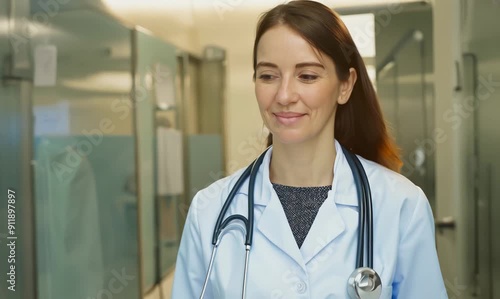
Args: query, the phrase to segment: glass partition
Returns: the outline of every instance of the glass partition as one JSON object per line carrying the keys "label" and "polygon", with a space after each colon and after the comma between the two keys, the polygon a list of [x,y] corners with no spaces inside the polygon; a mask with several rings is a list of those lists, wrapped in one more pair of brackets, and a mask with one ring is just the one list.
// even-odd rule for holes
{"label": "glass partition", "polygon": [[384,114],[384,116],[388,124],[390,130],[394,137],[398,139],[397,133],[398,123],[399,119],[398,114],[399,109],[398,104],[399,104],[398,97],[398,87],[397,82],[398,78],[397,69],[397,65],[392,61],[384,65],[377,75],[377,91],[378,95]]}
{"label": "glass partition", "polygon": [[29,63],[25,63],[29,47],[28,42],[13,43],[11,30],[21,28],[22,20],[30,13],[25,8],[25,3],[17,2],[13,4],[6,0],[0,0],[0,195],[0,270],[0,298],[18,299],[33,298],[34,294],[34,281],[32,274],[34,269],[33,238],[33,210],[31,204],[30,148],[31,141],[30,134],[30,104],[31,84],[28,75],[18,72],[20,67],[29,69]]}
{"label": "glass partition", "polygon": [[[470,52],[464,56],[464,81],[472,86],[471,92],[466,94],[463,109],[467,116],[474,119],[474,131],[475,151],[477,155],[478,163],[476,182],[476,204],[475,209],[476,241],[477,246],[475,256],[470,258],[474,260],[478,284],[478,298],[500,298],[500,286],[498,282],[500,275],[500,261],[497,256],[500,251],[500,242],[497,229],[500,225],[500,183],[500,160],[498,156],[500,149],[500,120],[498,116],[500,109],[500,56],[500,31],[497,31],[491,38],[470,42]],[[497,14],[500,9],[493,10],[485,3],[479,6],[480,11],[486,13],[487,18],[483,19],[483,14],[477,14],[477,18],[485,20],[492,20]]]}
{"label": "glass partition", "polygon": [[396,70],[396,85],[392,87],[396,90],[396,98],[395,98],[397,110],[395,114],[397,120],[396,133],[398,145],[403,149],[404,166],[402,173],[408,177],[425,191],[428,196],[432,196],[433,192],[428,180],[434,177],[429,161],[433,158],[432,153],[426,151],[425,143],[430,137],[430,132],[429,130],[434,122],[432,112],[432,99],[427,91],[427,86],[425,80],[425,60],[423,48],[423,33],[417,30],[412,32],[411,40],[399,51],[394,60]]}
{"label": "glass partition", "polygon": [[151,289],[166,272],[171,271],[174,264],[179,243],[178,224],[178,203],[183,197],[184,192],[183,173],[183,135],[179,125],[179,113],[180,109],[176,97],[176,84],[177,60],[175,47],[153,36],[137,31],[135,35],[137,54],[135,85],[137,106],[136,117],[136,125],[138,140],[138,146],[141,210],[140,214],[141,224],[141,238],[143,269],[143,283],[145,292]]}
{"label": "glass partition", "polygon": [[435,152],[434,103],[433,83],[430,75],[433,71],[432,62],[432,11],[409,12],[394,15],[389,26],[378,29],[383,30],[376,36],[377,58],[377,90],[384,115],[402,153],[403,165],[401,173],[423,189],[429,200],[431,206],[435,206]]}
{"label": "glass partition", "polygon": [[69,298],[139,298],[140,294],[138,261],[137,222],[136,158],[132,103],[131,99],[132,81],[131,31],[104,15],[86,10],[73,10],[51,15],[46,24],[37,23],[35,35],[31,41],[34,55],[34,76],[33,102],[34,124],[34,197],[36,214],[38,299]]}

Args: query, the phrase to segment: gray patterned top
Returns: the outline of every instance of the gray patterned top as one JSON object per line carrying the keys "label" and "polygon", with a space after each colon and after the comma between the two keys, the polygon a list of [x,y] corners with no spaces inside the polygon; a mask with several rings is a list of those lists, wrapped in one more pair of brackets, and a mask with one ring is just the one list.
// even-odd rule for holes
{"label": "gray patterned top", "polygon": [[280,200],[291,229],[299,248],[301,247],[306,237],[323,202],[326,200],[328,193],[332,186],[306,187],[298,187],[282,185],[273,183],[273,186]]}

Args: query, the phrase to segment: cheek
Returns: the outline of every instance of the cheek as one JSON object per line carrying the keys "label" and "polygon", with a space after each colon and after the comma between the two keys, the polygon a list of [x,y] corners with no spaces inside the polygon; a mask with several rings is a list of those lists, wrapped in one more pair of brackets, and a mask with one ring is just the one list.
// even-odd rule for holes
{"label": "cheek", "polygon": [[255,85],[255,93],[259,108],[263,110],[267,109],[271,104],[273,99],[273,94],[271,89],[264,86]]}
{"label": "cheek", "polygon": [[334,90],[321,88],[317,88],[315,89],[311,89],[304,93],[303,94],[303,98],[307,101],[307,105],[308,105],[310,109],[314,110],[318,109],[323,110],[334,107],[336,102],[336,94]]}

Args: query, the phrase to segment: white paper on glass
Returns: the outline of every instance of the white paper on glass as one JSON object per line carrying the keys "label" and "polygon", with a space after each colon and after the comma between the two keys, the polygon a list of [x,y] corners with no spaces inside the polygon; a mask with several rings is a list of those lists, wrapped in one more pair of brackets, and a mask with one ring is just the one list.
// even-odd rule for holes
{"label": "white paper on glass", "polygon": [[53,105],[39,106],[33,106],[33,112],[35,119],[34,132],[35,136],[53,136],[70,135],[70,108],[68,102],[62,102]]}
{"label": "white paper on glass", "polygon": [[175,83],[173,74],[171,70],[168,66],[160,64],[156,64],[154,68],[154,82],[156,101],[158,107],[165,109],[175,106]]}
{"label": "white paper on glass", "polygon": [[34,86],[40,87],[41,86],[56,86],[57,70],[57,50],[56,46],[52,45],[36,45],[34,51]]}
{"label": "white paper on glass", "polygon": [[176,195],[183,194],[184,184],[183,161],[182,132],[171,128],[157,127],[157,148],[158,174],[157,179],[158,191],[158,195]]}

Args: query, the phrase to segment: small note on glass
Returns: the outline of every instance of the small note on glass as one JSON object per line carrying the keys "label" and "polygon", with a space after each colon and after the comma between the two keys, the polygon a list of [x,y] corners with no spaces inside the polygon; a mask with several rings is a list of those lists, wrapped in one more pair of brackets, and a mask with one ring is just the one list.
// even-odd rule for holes
{"label": "small note on glass", "polygon": [[154,70],[154,84],[156,100],[157,106],[162,109],[167,109],[175,106],[175,84],[174,77],[171,70],[168,66],[160,64],[156,64]]}
{"label": "small note on glass", "polygon": [[52,45],[37,45],[34,50],[34,86],[41,87],[54,86],[56,85],[57,71],[57,50],[56,46]]}

